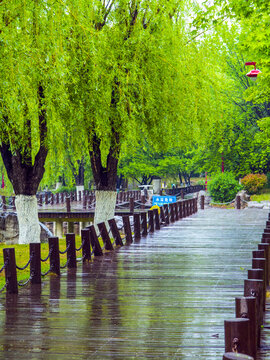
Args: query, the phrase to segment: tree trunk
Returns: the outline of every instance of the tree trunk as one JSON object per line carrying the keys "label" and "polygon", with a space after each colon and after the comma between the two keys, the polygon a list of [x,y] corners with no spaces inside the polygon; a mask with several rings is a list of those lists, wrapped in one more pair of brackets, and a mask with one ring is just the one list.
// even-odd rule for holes
{"label": "tree trunk", "polygon": [[98,225],[97,224],[102,222],[106,222],[110,219],[114,218],[115,212],[116,201],[117,193],[116,191],[96,190],[95,194],[96,196],[96,204],[94,221],[94,225]]}
{"label": "tree trunk", "polygon": [[183,184],[181,173],[182,172],[178,172],[179,179],[180,183],[180,186],[184,185]]}
{"label": "tree trunk", "polygon": [[[93,148],[90,152],[91,165],[94,179],[96,187],[96,207],[94,220],[94,224],[101,222],[106,221],[114,217],[115,208],[117,192],[116,193],[117,170],[118,161],[119,153],[117,146],[111,147],[107,157],[106,167],[103,166],[101,161],[100,140],[94,136],[93,140]],[[116,137],[115,141],[117,141],[117,134]]]}
{"label": "tree trunk", "polygon": [[[6,133],[5,140],[0,146],[0,150],[7,174],[13,186],[14,191],[16,195],[16,206],[19,225],[19,244],[24,244],[32,242],[40,242],[40,227],[38,217],[38,212],[36,194],[45,170],[44,166],[48,151],[46,144],[47,130],[46,115],[46,111],[42,106],[42,100],[44,97],[42,85],[38,89],[38,95],[40,103],[39,124],[40,147],[32,165],[31,146],[31,125],[29,121],[25,120],[25,127],[26,141],[22,144],[13,144],[13,149],[17,145],[13,153],[11,150],[11,145],[9,141],[9,137]],[[4,120],[8,123],[8,117]]]}
{"label": "tree trunk", "polygon": [[35,195],[30,196],[26,195],[17,195],[15,202],[16,207],[19,226],[19,239],[18,244],[40,243],[40,226],[38,216],[37,199]]}

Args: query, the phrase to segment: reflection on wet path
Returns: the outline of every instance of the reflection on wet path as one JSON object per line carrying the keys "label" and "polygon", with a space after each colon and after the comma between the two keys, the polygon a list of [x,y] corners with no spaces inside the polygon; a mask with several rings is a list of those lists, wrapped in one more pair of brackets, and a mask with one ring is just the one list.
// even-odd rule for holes
{"label": "reflection on wet path", "polygon": [[[256,249],[265,225],[267,211],[255,209],[238,211],[233,210],[208,209],[167,227],[136,244],[126,247],[84,266],[79,265],[78,269],[64,273],[59,281],[56,276],[47,277],[41,287],[21,289],[18,296],[10,295],[0,297],[0,359],[33,359],[37,360],[88,359],[193,359],[221,359],[224,351],[224,340],[223,325],[224,319],[234,317],[234,298],[243,294],[244,280],[247,276],[247,269],[251,267],[252,250]],[[266,337],[270,338],[265,328],[262,343],[266,342]],[[260,360],[267,360],[267,355],[262,354]],[[270,319],[267,313],[267,321],[269,326]]]}

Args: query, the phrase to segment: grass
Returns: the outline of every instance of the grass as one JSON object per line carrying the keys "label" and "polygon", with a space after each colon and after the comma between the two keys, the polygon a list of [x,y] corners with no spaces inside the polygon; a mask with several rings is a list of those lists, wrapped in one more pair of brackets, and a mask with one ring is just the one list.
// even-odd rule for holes
{"label": "grass", "polygon": [[263,189],[260,194],[255,194],[251,196],[251,201],[255,201],[259,202],[264,201],[270,201],[270,188],[265,188],[267,189]]}
{"label": "grass", "polygon": [[[27,263],[30,257],[29,252],[29,245],[10,245],[0,244],[0,268],[4,265],[3,254],[3,248],[15,248],[16,265],[20,267],[24,267]],[[17,269],[17,281],[25,282],[30,276],[30,266],[28,266],[27,269],[21,271]],[[49,247],[47,243],[41,243],[41,258],[44,259],[48,256],[49,251]],[[49,259],[45,262],[41,262],[41,270],[43,274],[48,271],[50,267]],[[66,241],[63,237],[63,239],[59,239],[59,247],[60,251],[64,251],[66,248]],[[5,282],[5,272],[3,271],[0,275],[0,290],[4,286]],[[66,254],[60,254],[60,265],[62,266],[66,264]],[[81,245],[81,237],[76,235],[76,248],[79,248]],[[101,247],[103,247],[103,243],[101,239],[99,239]],[[79,258],[81,255],[81,251],[77,255]]]}

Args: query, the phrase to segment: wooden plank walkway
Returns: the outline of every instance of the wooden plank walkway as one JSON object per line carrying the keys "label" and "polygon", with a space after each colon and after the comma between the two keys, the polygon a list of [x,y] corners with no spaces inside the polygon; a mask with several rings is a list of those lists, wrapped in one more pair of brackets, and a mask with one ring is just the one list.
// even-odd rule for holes
{"label": "wooden plank walkway", "polygon": [[[18,295],[0,295],[0,359],[60,360],[65,359],[179,359],[183,360],[207,359],[216,360],[221,359],[224,352],[224,334],[223,323],[225,319],[234,318],[234,297],[243,295],[244,280],[247,276],[247,269],[251,267],[252,252],[260,241],[267,217],[268,211],[255,209],[235,210],[207,209],[167,227],[128,247],[121,248],[117,251],[78,269],[63,273],[60,281],[54,276],[46,277],[41,287],[21,288]],[[263,348],[257,360],[269,360],[270,338],[270,304],[267,304],[266,327],[263,331]]]}

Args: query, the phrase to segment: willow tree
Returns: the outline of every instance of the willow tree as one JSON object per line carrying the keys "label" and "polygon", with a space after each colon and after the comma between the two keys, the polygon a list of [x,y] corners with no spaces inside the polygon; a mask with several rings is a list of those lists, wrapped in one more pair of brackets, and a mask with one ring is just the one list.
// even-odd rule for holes
{"label": "willow tree", "polygon": [[0,1],[0,150],[7,173],[16,194],[16,205],[19,223],[19,243],[40,242],[40,230],[37,211],[36,193],[44,172],[44,165],[49,149],[53,144],[55,137],[60,135],[61,125],[58,111],[63,103],[64,93],[63,77],[65,72],[64,58],[62,49],[63,33],[67,28],[61,26],[65,17],[63,7],[52,1],[28,0],[21,1],[16,0]]}
{"label": "willow tree", "polygon": [[109,0],[105,1],[94,0],[80,1],[67,1],[66,11],[70,14],[70,26],[72,30],[67,40],[67,48],[70,55],[69,70],[70,79],[68,89],[70,98],[69,117],[73,119],[74,126],[85,130],[84,134],[87,139],[93,174],[96,186],[96,206],[95,223],[113,216],[115,207],[117,170],[120,151],[124,143],[132,147],[139,138],[146,137],[152,148],[166,149],[176,143],[186,143],[203,122],[197,94],[205,89],[205,85],[192,80],[195,75],[189,69],[190,61],[196,60],[185,52],[184,17],[185,11],[182,1]]}

